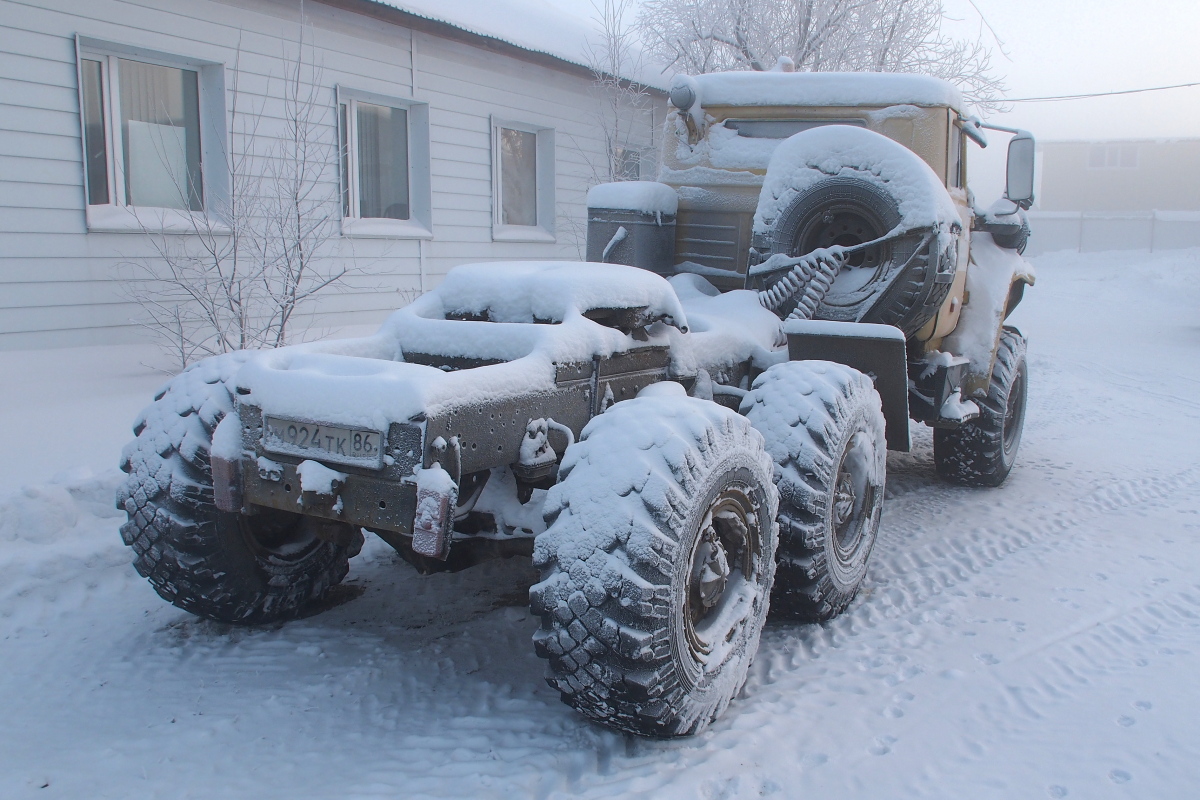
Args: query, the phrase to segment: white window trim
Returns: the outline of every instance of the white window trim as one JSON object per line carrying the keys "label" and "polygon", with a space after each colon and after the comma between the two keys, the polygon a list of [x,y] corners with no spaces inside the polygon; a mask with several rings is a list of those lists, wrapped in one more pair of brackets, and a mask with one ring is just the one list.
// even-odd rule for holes
{"label": "white window trim", "polygon": [[[343,214],[341,230],[343,236],[365,238],[432,239],[431,165],[429,139],[429,107],[427,103],[358,90],[338,85],[336,89],[336,116],[339,129],[339,171],[342,190],[349,193],[350,215]],[[406,110],[408,117],[408,152],[410,220],[357,217],[357,209],[359,205],[355,106],[359,101]],[[340,155],[340,141],[346,141],[348,150],[344,163]],[[348,130],[342,131],[341,106],[347,105],[345,120]]]}
{"label": "white window trim", "polygon": [[[1116,143],[1102,143],[1092,144],[1087,155],[1087,170],[1092,171],[1134,171],[1139,169],[1141,161],[1140,149],[1136,143],[1114,142]],[[1103,148],[1105,164],[1098,166],[1092,166],[1091,161],[1092,152],[1097,148]],[[1121,163],[1124,148],[1131,148],[1133,152],[1133,165],[1125,165]],[[1117,164],[1111,165],[1107,164],[1109,153],[1116,151]]]}
{"label": "white window trim", "polygon": [[[228,199],[229,179],[227,166],[228,138],[225,122],[225,81],[223,64],[76,35],[75,39],[84,207],[88,232],[128,233],[144,231],[185,234],[199,232],[228,233],[228,223],[210,209]],[[119,57],[165,66],[193,70],[198,73],[201,155],[201,177],[205,210],[197,212],[183,209],[128,206],[118,201],[124,191],[123,150],[116,140],[113,122],[119,98],[111,76],[111,62]],[[97,205],[89,204],[82,68],[83,59],[100,60],[103,74],[103,109],[110,203]]]}
{"label": "white window trim", "polygon": [[[492,145],[492,197],[493,209],[492,240],[496,241],[556,243],[554,224],[556,210],[555,189],[555,174],[556,164],[554,131],[552,127],[508,120],[492,116],[491,121]],[[502,128],[533,133],[537,135],[535,160],[537,199],[536,206],[537,224],[531,226],[507,225],[502,222],[502,184],[500,150],[500,132]]]}

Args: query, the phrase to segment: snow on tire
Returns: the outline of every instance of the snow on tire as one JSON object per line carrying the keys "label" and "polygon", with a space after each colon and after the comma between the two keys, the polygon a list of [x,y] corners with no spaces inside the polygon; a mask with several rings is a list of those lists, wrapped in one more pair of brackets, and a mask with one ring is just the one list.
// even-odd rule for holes
{"label": "snow on tire", "polygon": [[635,734],[661,736],[696,734],[719,716],[745,681],[766,616],[774,564],[777,497],[761,436],[740,416],[712,402],[686,397],[681,389],[677,397],[641,397],[617,404],[590,422],[563,459],[559,482],[549,493],[545,507],[548,529],[535,540],[534,560],[543,579],[531,588],[531,606],[543,622],[534,639],[538,655],[548,660],[547,679],[565,702],[593,719]]}
{"label": "snow on tire", "polygon": [[886,469],[886,448],[880,398],[870,378],[851,368],[830,362],[808,361],[777,364],[757,377],[740,410],[762,434],[775,465],[775,479],[780,493],[778,566],[771,602],[773,615],[805,621],[825,621],[842,612],[855,597],[863,581],[881,517]]}
{"label": "snow on tire", "polygon": [[[814,319],[892,324],[911,337],[935,316],[950,291],[957,265],[957,251],[962,226],[959,212],[940,178],[921,158],[905,146],[871,130],[842,125],[826,125],[799,132],[779,144],[770,161],[756,209],[754,227],[755,248],[765,257],[775,254],[799,256],[819,248],[860,245],[903,230],[905,234],[851,254],[815,312]],[[795,305],[785,304],[778,311],[786,316]]]}
{"label": "snow on tire", "polygon": [[986,396],[972,398],[980,408],[980,417],[955,429],[939,429],[934,431],[934,458],[937,471],[945,480],[961,485],[975,487],[996,487],[1003,483],[1014,465],[1022,434],[1027,399],[1028,379],[1026,360],[1026,340],[1016,329],[1006,326],[1002,332]]}
{"label": "snow on tire", "polygon": [[164,599],[182,609],[209,619],[234,623],[262,623],[294,617],[306,604],[321,598],[347,575],[349,559],[362,546],[361,532],[344,531],[348,547],[317,537],[313,522],[297,514],[265,510],[252,516],[219,511],[214,504],[210,451],[213,433],[219,422],[235,409],[230,383],[246,356],[236,353],[202,360],[173,379],[142,412],[134,427],[135,438],[124,450],[121,467],[128,475],[117,491],[117,506],[129,515],[121,529],[122,540],[135,551],[134,567]]}

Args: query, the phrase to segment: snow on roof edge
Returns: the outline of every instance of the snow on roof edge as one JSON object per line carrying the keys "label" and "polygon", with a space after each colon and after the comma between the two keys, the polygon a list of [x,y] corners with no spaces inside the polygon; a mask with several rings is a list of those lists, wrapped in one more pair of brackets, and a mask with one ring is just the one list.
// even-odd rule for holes
{"label": "snow on roof edge", "polygon": [[[590,67],[580,53],[572,55],[565,50],[553,49],[541,43],[536,43],[531,40],[519,41],[518,37],[509,35],[466,21],[448,13],[450,3],[445,0],[364,0],[368,3],[392,9],[414,17],[507,45],[529,53],[546,56],[572,66],[591,71]],[[557,42],[570,41],[573,37],[582,47],[590,35],[598,33],[587,28],[582,19],[573,19],[555,12],[561,27],[553,32],[552,38]],[[669,81],[662,76],[652,77],[650,68],[639,70],[639,75],[621,75],[615,76],[665,93]],[[424,7],[426,2],[436,10]],[[479,10],[476,5],[471,11]],[[518,3],[522,0],[510,0]]]}

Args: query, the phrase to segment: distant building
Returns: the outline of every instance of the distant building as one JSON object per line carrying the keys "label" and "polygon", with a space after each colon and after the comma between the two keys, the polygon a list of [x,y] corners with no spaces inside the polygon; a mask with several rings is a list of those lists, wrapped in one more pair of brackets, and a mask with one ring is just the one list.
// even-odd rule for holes
{"label": "distant building", "polygon": [[1166,249],[1200,246],[1200,139],[1165,139],[1161,140],[1057,141],[1040,143],[1040,188],[1032,217],[1035,235],[1030,244],[1032,253],[1066,249],[1085,251],[1132,249]]}
{"label": "distant building", "polygon": [[1091,212],[1108,211],[1200,211],[1200,139],[1176,139],[1172,140],[1082,141],[1046,142],[1042,144],[1042,184],[1038,204],[1039,210]]}

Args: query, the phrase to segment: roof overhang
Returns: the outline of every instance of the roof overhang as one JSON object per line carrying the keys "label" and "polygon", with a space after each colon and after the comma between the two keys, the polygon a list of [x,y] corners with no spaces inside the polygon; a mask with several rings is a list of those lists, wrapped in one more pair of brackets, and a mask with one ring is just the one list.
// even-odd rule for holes
{"label": "roof overhang", "polygon": [[[596,73],[585,65],[554,54],[522,46],[501,38],[475,32],[446,21],[422,15],[413,11],[403,9],[383,0],[316,0],[322,4],[441,38],[456,42],[591,81],[597,78]],[[654,94],[665,95],[665,90],[659,87],[639,83],[626,79],[621,79],[631,85],[637,85]]]}

